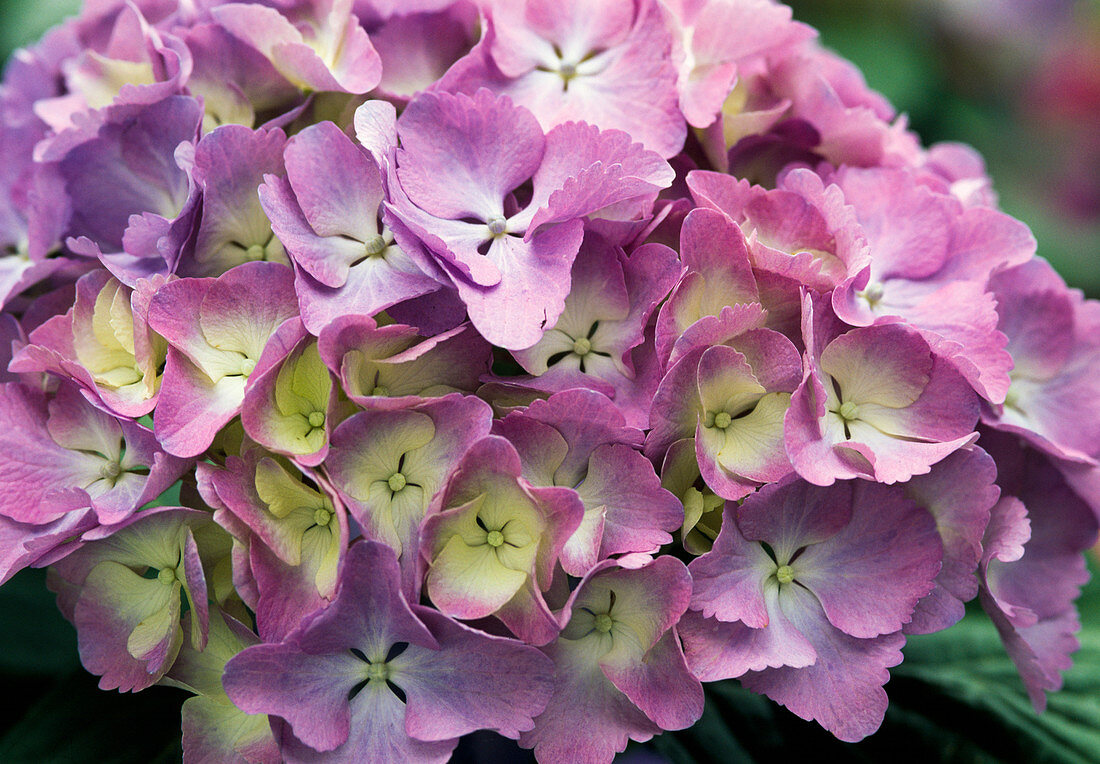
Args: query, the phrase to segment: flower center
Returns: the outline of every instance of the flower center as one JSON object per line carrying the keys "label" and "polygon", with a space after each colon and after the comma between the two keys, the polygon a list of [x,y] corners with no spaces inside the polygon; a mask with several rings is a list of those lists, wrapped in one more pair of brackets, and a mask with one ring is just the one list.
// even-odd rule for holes
{"label": "flower center", "polygon": [[385,238],[381,234],[376,234],[364,243],[364,249],[368,257],[374,257],[380,255],[386,249],[387,245]]}
{"label": "flower center", "polygon": [[789,565],[783,565],[778,567],[775,574],[780,584],[790,584],[794,579],[794,573],[793,568]]}
{"label": "flower center", "polygon": [[370,681],[387,681],[389,677],[388,663],[382,662],[368,664],[365,669],[365,676]]}
{"label": "flower center", "polygon": [[326,418],[324,413],[320,411],[315,411],[310,413],[307,419],[309,425],[313,428],[319,428],[323,426]]}
{"label": "flower center", "polygon": [[160,583],[167,586],[173,584],[177,579],[175,571],[170,568],[164,568],[159,570],[157,578]]}
{"label": "flower center", "polygon": [[377,386],[372,389],[371,394],[372,396],[385,397],[389,397],[389,392],[387,387],[381,386]]}
{"label": "flower center", "polygon": [[573,346],[573,352],[577,355],[582,357],[588,354],[591,350],[591,343],[589,339],[583,337],[574,341]]}
{"label": "flower center", "polygon": [[400,491],[407,485],[407,481],[404,475],[400,472],[396,472],[388,478],[387,483],[391,491],[395,493]]}
{"label": "flower center", "polygon": [[732,421],[732,417],[728,412],[722,411],[715,415],[714,422],[714,427],[724,430],[729,427]]}
{"label": "flower center", "polygon": [[486,540],[487,544],[493,547],[500,547],[504,542],[504,537],[500,530],[492,530],[487,533]]}
{"label": "flower center", "polygon": [[841,405],[838,413],[844,420],[851,421],[857,419],[859,415],[859,406],[851,401],[846,401]]}
{"label": "flower center", "polygon": [[600,613],[594,617],[594,627],[598,632],[606,634],[611,631],[613,624],[613,620],[608,613]]}
{"label": "flower center", "polygon": [[252,373],[256,365],[255,361],[246,357],[240,362],[240,372],[242,376],[247,377]]}
{"label": "flower center", "polygon": [[498,216],[492,216],[487,222],[487,226],[491,235],[494,237],[498,237],[504,235],[507,230],[507,223],[504,217]]}
{"label": "flower center", "polygon": [[101,477],[105,479],[112,480],[118,478],[122,471],[120,464],[116,461],[106,462],[101,468],[100,473]]}
{"label": "flower center", "polygon": [[317,508],[314,513],[314,521],[316,525],[323,527],[328,525],[332,517],[332,513],[324,508]]}
{"label": "flower center", "polygon": [[245,256],[249,261],[256,261],[263,260],[266,254],[264,246],[259,244],[253,244],[247,248]]}
{"label": "flower center", "polygon": [[883,298],[884,292],[884,288],[882,284],[878,283],[871,283],[859,294],[867,301],[869,305],[873,307]]}

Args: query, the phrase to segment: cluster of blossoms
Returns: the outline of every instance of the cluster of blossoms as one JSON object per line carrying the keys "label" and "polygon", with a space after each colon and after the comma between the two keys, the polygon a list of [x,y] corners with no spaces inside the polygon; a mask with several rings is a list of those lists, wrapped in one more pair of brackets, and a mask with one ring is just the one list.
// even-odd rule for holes
{"label": "cluster of blossoms", "polygon": [[979,158],[957,144],[924,148],[850,65],[821,49],[812,31],[770,0],[339,0],[100,0],[10,61],[0,91],[0,421],[0,581],[29,566],[46,567],[61,610],[77,628],[81,661],[105,689],[132,691],[167,682],[195,693],[182,707],[188,761],[445,761],[463,734],[485,728],[515,739],[544,762],[607,762],[629,742],[692,725],[703,713],[703,682],[733,678],[849,742],[873,733],[885,715],[887,670],[900,662],[906,636],[947,629],[978,596],[1039,708],[1068,666],[1079,624],[1073,602],[1087,574],[1080,552],[1095,541],[1100,500],[1100,306],[1071,289],[1039,258],[1027,227],[1000,212]]}

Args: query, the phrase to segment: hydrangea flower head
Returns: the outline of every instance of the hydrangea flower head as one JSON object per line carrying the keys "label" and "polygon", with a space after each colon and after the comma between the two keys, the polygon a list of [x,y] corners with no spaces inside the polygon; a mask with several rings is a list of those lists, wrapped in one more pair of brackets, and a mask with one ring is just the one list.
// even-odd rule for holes
{"label": "hydrangea flower head", "polygon": [[776,0],[97,0],[7,63],[0,93],[0,580],[43,566],[62,613],[76,626],[80,659],[107,690],[138,691],[160,682],[188,690],[181,717],[185,761],[447,761],[465,734],[495,730],[547,764],[610,761],[629,744],[693,725],[705,713],[705,683],[734,680],[847,742],[875,733],[888,709],[885,685],[907,639],[988,617],[1037,709],[1058,689],[1079,643],[1076,605],[1100,513],[1100,309],[1039,260],[1028,228],[1000,211],[979,155],[955,143],[925,148],[890,105]]}

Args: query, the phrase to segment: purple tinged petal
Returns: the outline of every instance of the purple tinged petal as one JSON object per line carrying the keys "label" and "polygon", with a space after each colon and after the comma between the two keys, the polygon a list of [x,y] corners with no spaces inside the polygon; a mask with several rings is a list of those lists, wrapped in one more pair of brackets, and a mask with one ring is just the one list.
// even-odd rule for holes
{"label": "purple tinged petal", "polygon": [[726,215],[706,208],[696,208],[687,215],[681,228],[680,241],[681,257],[689,272],[680,282],[659,314],[656,337],[658,355],[663,359],[668,359],[678,338],[696,321],[706,315],[720,316],[724,307],[759,302],[760,296],[750,265],[748,252],[743,234]]}
{"label": "purple tinged petal", "polygon": [[[233,35],[263,53],[283,76],[300,87],[318,90],[352,93],[366,93],[378,84],[381,78],[381,62],[366,33],[352,13],[350,0],[338,0],[311,7],[312,15],[307,12],[297,26],[276,10],[260,6],[232,3],[211,9],[214,19]],[[303,30],[312,31],[308,40]]]}
{"label": "purple tinged petal", "polygon": [[[407,708],[396,695],[381,683],[375,682],[357,694],[350,725],[351,730],[347,742],[331,755],[345,756],[354,761],[399,761],[420,764],[446,764],[458,741],[423,742],[409,737],[402,727]],[[282,723],[273,720],[273,729],[280,744],[280,749],[288,764],[318,764],[332,757],[326,753],[320,753],[298,741]]]}
{"label": "purple tinged petal", "polygon": [[[118,687],[125,691],[147,687],[157,681],[171,665],[184,639],[179,622],[181,590],[195,585],[196,590],[186,592],[190,600],[205,602],[208,594],[190,530],[209,523],[208,513],[171,507],[148,510],[115,527],[109,537],[86,544],[55,565],[52,586],[58,593],[59,608],[77,625],[82,660],[89,670],[102,674],[101,687],[108,689]],[[205,641],[205,629],[201,617],[192,630],[199,646]],[[161,571],[157,577],[150,579],[138,574],[150,568]]]}
{"label": "purple tinged petal", "polygon": [[[168,457],[158,448],[150,433],[142,426],[126,420],[122,423],[90,404],[75,387],[65,384],[48,404],[44,396],[15,382],[0,387],[0,408],[8,409],[10,455],[0,472],[0,481],[6,482],[6,501],[0,501],[0,512],[19,522],[39,524],[50,522],[72,510],[93,506],[102,522],[117,523],[131,514],[136,508],[156,497],[180,476],[187,466],[186,462]],[[149,467],[149,475],[138,474]]]}
{"label": "purple tinged petal", "polygon": [[944,549],[943,567],[936,578],[936,587],[928,596],[918,602],[911,621],[903,629],[908,634],[934,632],[951,625],[961,619],[964,613],[963,603],[975,598],[979,585],[974,575],[982,554],[982,537],[989,519],[990,509],[1000,494],[993,482],[996,476],[996,467],[991,458],[978,448],[967,448],[956,452],[933,467],[929,474],[912,478],[904,487],[906,495],[931,513],[935,519]]}
{"label": "purple tinged petal", "polygon": [[216,276],[241,263],[258,260],[288,263],[282,244],[272,234],[271,225],[260,204],[257,191],[266,174],[283,174],[283,151],[287,139],[281,129],[252,131],[242,125],[223,125],[204,136],[195,149],[193,177],[202,189],[202,218],[197,232],[193,260],[181,264],[181,275]]}
{"label": "purple tinged petal", "polygon": [[482,89],[472,97],[442,93],[424,93],[412,101],[401,116],[398,126],[402,147],[398,154],[398,178],[414,204],[436,217],[454,219],[474,216],[485,221],[504,214],[503,201],[506,195],[533,175],[542,161],[544,142],[541,128],[529,111]]}
{"label": "purple tinged petal", "polygon": [[544,157],[533,177],[533,197],[528,210],[535,210],[526,231],[528,239],[543,226],[589,215],[623,202],[630,202],[640,207],[635,217],[646,216],[658,192],[672,184],[674,177],[672,167],[657,154],[632,141],[631,135],[618,130],[602,130],[583,122],[568,122],[547,132]]}
{"label": "purple tinged petal", "polygon": [[535,401],[523,411],[511,417],[511,421],[534,420],[553,427],[568,444],[568,452],[556,466],[553,475],[553,480],[539,485],[560,485],[574,487],[584,478],[592,452],[601,445],[615,443],[634,446],[639,444],[641,434],[637,429],[627,426],[623,416],[606,396],[594,391],[576,389],[553,394],[548,399]]}
{"label": "purple tinged petal", "polygon": [[[316,655],[305,653],[297,643],[255,645],[244,650],[228,662],[222,680],[227,694],[237,707],[249,714],[265,713],[285,718],[294,729],[295,736],[319,752],[331,751],[347,741],[351,722],[348,694],[359,680],[361,661],[349,652]],[[293,694],[283,693],[293,686]]]}
{"label": "purple tinged petal", "polygon": [[[68,151],[59,165],[74,211],[67,233],[72,236],[86,236],[109,253],[123,250],[123,235],[132,215],[151,211],[168,220],[176,218],[184,208],[189,196],[187,174],[178,165],[174,156],[177,146],[196,139],[201,118],[201,106],[194,98],[173,96],[146,107],[125,107],[109,114],[107,120],[93,137]],[[111,194],[101,193],[104,188],[113,189]]]}
{"label": "purple tinged petal", "polygon": [[554,692],[545,711],[536,720],[535,729],[520,736],[520,745],[525,748],[533,748],[538,759],[546,761],[567,761],[579,764],[595,764],[608,761],[617,752],[624,750],[631,739],[643,742],[660,733],[661,729],[608,680],[600,670],[596,661],[577,643],[560,641],[542,649],[554,661],[557,671]]}
{"label": "purple tinged petal", "polygon": [[492,434],[507,438],[516,449],[521,461],[524,478],[533,484],[547,486],[555,484],[555,474],[569,453],[570,447],[561,433],[554,427],[525,415],[526,411],[514,410],[501,419],[494,420],[492,427]]}
{"label": "purple tinged petal", "polygon": [[1004,406],[985,412],[983,419],[992,426],[1019,435],[1037,447],[1059,458],[1084,464],[1095,464],[1100,453],[1096,446],[1100,433],[1100,418],[1094,415],[1092,406],[1082,404],[1100,397],[1100,376],[1094,372],[1100,360],[1100,345],[1097,341],[1100,311],[1094,302],[1082,300],[1080,294],[1067,288],[1062,280],[1044,260],[1034,259],[1025,265],[995,275],[991,282],[1001,316],[1000,328],[1008,335],[1010,352],[1016,364]]}
{"label": "purple tinged petal", "polygon": [[1081,552],[1097,543],[1097,519],[1086,503],[1071,488],[1055,465],[1041,453],[1025,447],[1013,436],[990,432],[984,441],[1000,470],[999,479],[1007,495],[994,506],[983,544],[985,549],[979,569],[982,605],[996,625],[1009,654],[1017,666],[1033,704],[1040,711],[1045,705],[1045,691],[1057,690],[1062,684],[1061,673],[1072,665],[1071,656],[1078,646],[1075,634],[1081,628],[1074,602],[1089,575]]}
{"label": "purple tinged petal", "polygon": [[689,565],[694,584],[691,603],[692,609],[702,611],[704,617],[714,617],[723,622],[739,621],[756,630],[768,626],[769,620],[765,599],[765,584],[775,569],[775,562],[769,557],[760,544],[745,538],[734,519],[734,513],[728,509],[724,513],[721,531],[710,552],[699,557]]}
{"label": "purple tinged petal", "polygon": [[62,558],[77,548],[76,543],[66,543],[98,525],[94,512],[89,509],[69,513],[52,522],[40,525],[23,524],[0,514],[0,585],[7,582],[10,578],[23,569],[40,563],[44,565]]}
{"label": "purple tinged petal", "polygon": [[395,165],[395,154],[398,144],[396,123],[397,119],[396,109],[393,104],[382,100],[368,100],[355,110],[354,125],[357,140],[365,147],[385,174],[391,171]]}
{"label": "purple tinged petal", "polygon": [[493,344],[509,349],[523,349],[536,343],[543,335],[544,327],[555,323],[564,309],[569,287],[569,270],[583,239],[583,223],[579,220],[572,220],[542,231],[527,243],[510,234],[493,241],[488,257],[501,271],[500,282],[494,286],[484,287],[469,283],[463,278],[452,278],[460,296],[467,307],[471,321],[485,339]]}
{"label": "purple tinged petal", "polygon": [[713,618],[704,618],[701,613],[694,611],[687,612],[676,627],[683,640],[687,664],[694,675],[702,681],[713,681],[739,677],[747,672],[782,667],[801,668],[812,665],[817,659],[817,653],[804,636],[790,622],[779,604],[779,583],[773,579],[765,583],[764,594],[768,616],[767,625],[757,628],[749,626],[743,621],[726,622]]}
{"label": "purple tinged petal", "polygon": [[[830,623],[851,636],[869,638],[897,631],[910,620],[917,601],[929,592],[941,567],[942,547],[933,517],[906,497],[901,489],[860,481],[853,485],[851,519],[836,535],[807,547],[801,555],[790,563],[796,580],[815,594]],[[802,489],[810,493],[838,491],[837,487],[822,489],[801,482]],[[871,600],[876,604],[872,610],[866,606]]]}
{"label": "purple tinged petal", "polygon": [[662,488],[650,462],[633,449],[621,444],[605,444],[593,451],[585,479],[576,489],[586,507],[604,507],[604,524],[598,547],[601,558],[628,552],[652,552],[672,541],[670,532],[678,528],[683,518],[683,509],[676,497]]}
{"label": "purple tinged petal", "polygon": [[604,671],[613,684],[663,730],[687,729],[702,717],[704,703],[703,689],[699,681],[689,670],[675,631],[670,628],[647,653],[643,662],[624,666],[604,666]]}
{"label": "purple tinged petal", "polygon": [[[337,756],[376,760],[396,756],[409,761],[442,761],[454,747],[453,738],[425,744],[409,736],[421,734],[429,741],[487,726],[512,736],[531,726],[530,716],[544,705],[550,669],[534,649],[462,627],[423,607],[414,612],[400,594],[397,561],[391,550],[377,543],[361,542],[351,548],[334,603],[311,618],[282,645],[260,645],[246,649],[227,663],[223,683],[231,700],[248,713],[270,713],[287,720],[293,728],[293,736],[276,721],[275,730],[288,761],[319,760],[317,752],[336,751]],[[406,688],[407,704],[401,702],[384,681],[376,681],[367,670],[367,662],[383,666],[389,680]],[[490,656],[497,672],[468,672],[471,652],[478,661]],[[494,696],[488,709],[469,698],[487,691]],[[390,658],[390,648],[399,641],[409,643],[405,652]],[[416,613],[426,618],[438,638],[427,629]],[[366,660],[357,656],[351,649],[359,650]],[[357,695],[350,691],[362,683]]]}
{"label": "purple tinged petal", "polygon": [[699,361],[705,348],[697,348],[674,363],[663,376],[654,396],[650,416],[651,428],[646,438],[645,449],[646,456],[653,460],[660,459],[672,443],[686,437],[694,438],[695,430],[704,413],[698,394],[697,371]]}
{"label": "purple tinged petal", "polygon": [[[736,526],[747,540],[767,542],[773,549],[777,559],[790,560],[800,548],[818,545],[837,535],[850,523],[854,512],[853,494],[855,483],[845,483],[829,490],[821,490],[794,478],[781,483],[765,486],[744,503],[736,515]],[[723,532],[728,523],[723,522]]]}
{"label": "purple tinged petal", "polygon": [[858,639],[841,632],[830,624],[811,593],[796,586],[786,588],[780,599],[781,606],[793,626],[805,635],[817,654],[817,662],[804,668],[786,667],[746,673],[740,680],[747,689],[765,694],[803,719],[813,719],[841,740],[853,743],[874,732],[881,724],[888,702],[883,686],[889,678],[887,669],[900,663],[902,658],[901,648],[905,640],[899,632],[870,639]]}
{"label": "purple tinged petal", "polygon": [[408,695],[405,728],[411,737],[426,741],[451,739],[475,730],[488,728],[512,739],[533,728],[533,718],[544,710],[552,689],[553,666],[537,649],[504,638],[491,636],[462,625],[431,609],[418,606],[414,611],[428,627],[439,644],[439,651],[412,649],[392,661],[394,680]]}

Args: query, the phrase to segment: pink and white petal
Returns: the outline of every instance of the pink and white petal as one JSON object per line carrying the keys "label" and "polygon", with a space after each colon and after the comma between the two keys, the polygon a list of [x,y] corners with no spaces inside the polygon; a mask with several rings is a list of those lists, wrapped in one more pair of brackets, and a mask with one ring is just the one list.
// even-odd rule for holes
{"label": "pink and white petal", "polygon": [[873,467],[875,479],[879,482],[889,484],[908,481],[912,476],[927,474],[934,465],[952,453],[974,443],[979,435],[975,432],[944,442],[923,442],[890,435],[861,421],[848,423],[852,440],[833,445],[834,452],[849,449],[866,449],[868,460]]}
{"label": "pink and white petal", "polygon": [[533,179],[534,195],[526,212],[520,214],[521,219],[529,212],[534,212],[527,227],[527,239],[544,226],[593,214],[624,202],[644,199],[650,205],[660,190],[669,186],[675,178],[670,165],[657,154],[632,141],[632,136],[619,130],[600,129],[584,122],[568,122],[555,127],[547,133],[545,153]]}
{"label": "pink and white petal", "polygon": [[[369,217],[377,213],[384,195],[381,174],[376,164],[332,122],[321,122],[303,130],[288,141],[284,155],[289,183],[309,225],[318,236],[329,237],[344,234],[363,241],[378,233],[376,222]],[[325,177],[324,188],[318,181]],[[338,285],[325,280],[331,286]]]}

